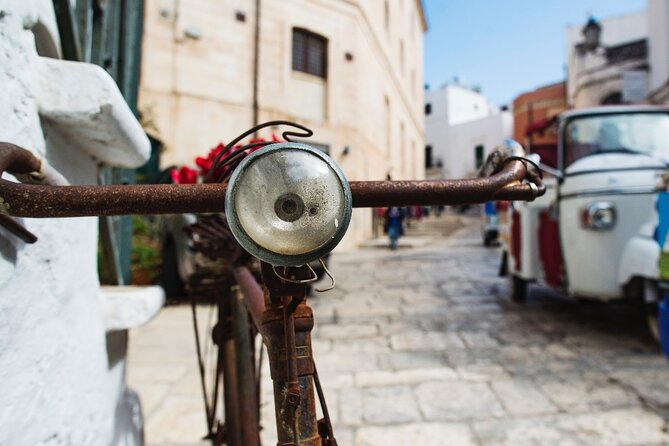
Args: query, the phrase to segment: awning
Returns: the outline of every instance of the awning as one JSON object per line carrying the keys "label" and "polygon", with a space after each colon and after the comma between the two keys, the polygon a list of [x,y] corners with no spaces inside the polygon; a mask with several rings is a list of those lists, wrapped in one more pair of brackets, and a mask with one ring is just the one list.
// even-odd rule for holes
{"label": "awning", "polygon": [[540,120],[529,123],[526,127],[525,134],[526,136],[530,136],[535,133],[539,133],[545,131],[549,127],[554,124],[557,120],[557,116]]}

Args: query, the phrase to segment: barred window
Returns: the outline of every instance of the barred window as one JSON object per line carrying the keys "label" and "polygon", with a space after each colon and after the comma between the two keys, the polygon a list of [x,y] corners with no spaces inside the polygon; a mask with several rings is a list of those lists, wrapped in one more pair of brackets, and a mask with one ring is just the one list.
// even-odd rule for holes
{"label": "barred window", "polygon": [[299,28],[293,28],[292,64],[293,70],[308,73],[323,78],[327,78],[327,39],[321,36],[306,30]]}

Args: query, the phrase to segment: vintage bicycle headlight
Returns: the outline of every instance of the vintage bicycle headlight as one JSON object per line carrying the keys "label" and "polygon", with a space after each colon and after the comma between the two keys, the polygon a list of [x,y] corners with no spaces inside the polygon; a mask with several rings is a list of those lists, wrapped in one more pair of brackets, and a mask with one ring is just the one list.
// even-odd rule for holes
{"label": "vintage bicycle headlight", "polygon": [[242,161],[233,174],[227,187],[225,209],[230,229],[239,243],[251,254],[264,261],[277,266],[300,266],[320,258],[332,250],[340,242],[351,220],[352,200],[349,184],[338,166],[323,152],[304,144],[292,143],[279,143],[270,145],[253,153]]}
{"label": "vintage bicycle headlight", "polygon": [[617,219],[615,207],[611,202],[595,202],[581,210],[581,219],[582,227],[594,230],[609,230],[614,227]]}

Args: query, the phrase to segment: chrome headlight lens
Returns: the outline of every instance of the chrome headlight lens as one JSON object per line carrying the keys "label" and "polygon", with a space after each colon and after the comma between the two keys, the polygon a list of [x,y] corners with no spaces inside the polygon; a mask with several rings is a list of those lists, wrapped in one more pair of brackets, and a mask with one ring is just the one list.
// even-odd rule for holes
{"label": "chrome headlight lens", "polygon": [[594,230],[610,230],[615,226],[617,218],[615,207],[611,202],[597,202],[591,204],[582,210],[581,217],[582,227]]}
{"label": "chrome headlight lens", "polygon": [[243,160],[233,174],[228,185],[225,207],[230,229],[238,241],[248,252],[262,260],[276,266],[299,266],[321,258],[335,247],[344,235],[351,219],[352,201],[349,184],[338,166],[324,153],[307,145],[295,143],[281,143],[270,145],[253,153]]}

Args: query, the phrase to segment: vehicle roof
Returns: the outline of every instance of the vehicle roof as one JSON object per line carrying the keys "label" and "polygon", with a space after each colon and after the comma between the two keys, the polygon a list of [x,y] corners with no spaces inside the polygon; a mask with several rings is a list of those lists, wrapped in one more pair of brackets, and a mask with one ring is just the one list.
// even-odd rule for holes
{"label": "vehicle roof", "polygon": [[614,114],[623,113],[646,112],[664,112],[669,113],[669,106],[649,105],[621,105],[617,106],[604,106],[576,109],[564,112],[560,115],[560,119],[565,119],[578,116],[591,115]]}

